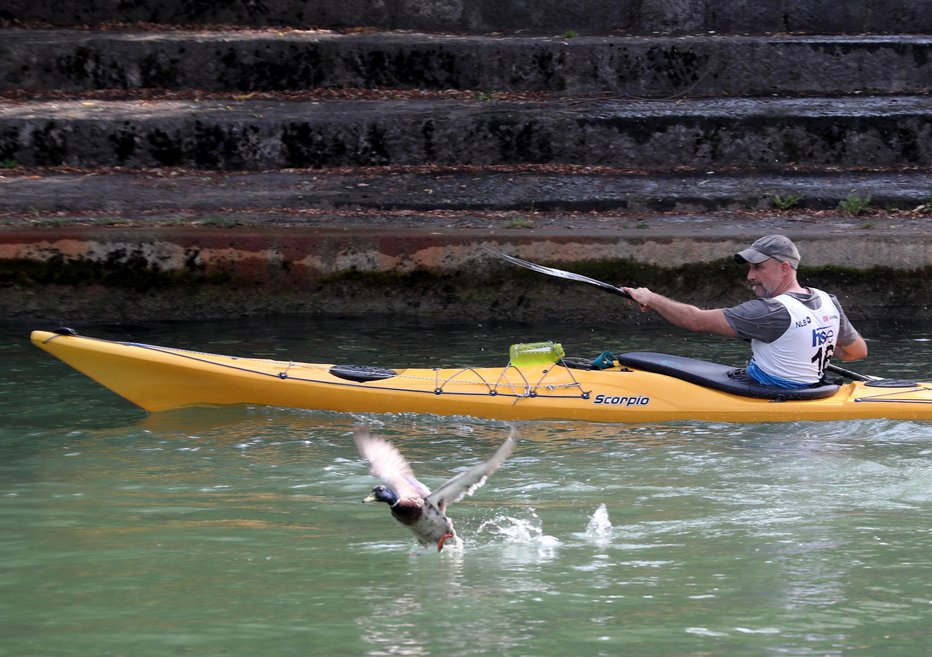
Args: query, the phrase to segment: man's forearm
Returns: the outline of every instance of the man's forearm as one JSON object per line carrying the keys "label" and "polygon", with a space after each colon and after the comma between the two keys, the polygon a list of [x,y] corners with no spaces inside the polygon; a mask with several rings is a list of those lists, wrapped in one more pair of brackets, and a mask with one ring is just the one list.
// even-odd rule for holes
{"label": "man's forearm", "polygon": [[730,337],[734,337],[735,333],[725,318],[721,309],[704,310],[690,304],[683,303],[653,292],[646,288],[628,289],[634,301],[641,305],[642,310],[653,309],[671,324],[688,330],[713,333]]}

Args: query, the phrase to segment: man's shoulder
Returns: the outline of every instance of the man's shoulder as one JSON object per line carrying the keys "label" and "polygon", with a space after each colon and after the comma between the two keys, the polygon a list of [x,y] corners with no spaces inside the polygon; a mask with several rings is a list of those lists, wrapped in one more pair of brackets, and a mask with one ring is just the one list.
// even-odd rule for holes
{"label": "man's shoulder", "polygon": [[774,298],[755,298],[729,308],[724,309],[726,315],[745,317],[759,317],[771,315],[786,310],[784,305],[778,300]]}
{"label": "man's shoulder", "polygon": [[795,292],[787,293],[787,295],[797,300],[812,310],[817,310],[822,304],[822,295],[825,295],[829,300],[837,309],[841,309],[841,305],[836,296],[830,293],[810,287],[804,292]]}
{"label": "man's shoulder", "polygon": [[771,298],[757,298],[723,310],[727,321],[738,336],[745,339],[755,339],[769,343],[780,337],[787,330],[790,320],[790,315],[786,307],[778,300]]}

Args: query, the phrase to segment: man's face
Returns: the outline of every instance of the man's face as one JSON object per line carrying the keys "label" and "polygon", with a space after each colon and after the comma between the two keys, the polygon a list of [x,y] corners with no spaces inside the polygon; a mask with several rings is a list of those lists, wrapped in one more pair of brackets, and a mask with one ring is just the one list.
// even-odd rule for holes
{"label": "man's face", "polygon": [[783,283],[784,273],[784,266],[790,266],[784,263],[771,258],[761,263],[757,264],[749,263],[749,267],[747,278],[753,291],[757,297],[766,298],[776,296],[776,292]]}

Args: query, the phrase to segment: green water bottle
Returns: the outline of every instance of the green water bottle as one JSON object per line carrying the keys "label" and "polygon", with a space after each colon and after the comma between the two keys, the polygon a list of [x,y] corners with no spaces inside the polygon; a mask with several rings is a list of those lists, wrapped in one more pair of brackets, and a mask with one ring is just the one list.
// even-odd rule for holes
{"label": "green water bottle", "polygon": [[510,358],[510,364],[514,366],[525,366],[548,365],[555,363],[565,355],[564,350],[561,344],[548,341],[549,342],[527,343],[522,343],[511,345],[509,350]]}

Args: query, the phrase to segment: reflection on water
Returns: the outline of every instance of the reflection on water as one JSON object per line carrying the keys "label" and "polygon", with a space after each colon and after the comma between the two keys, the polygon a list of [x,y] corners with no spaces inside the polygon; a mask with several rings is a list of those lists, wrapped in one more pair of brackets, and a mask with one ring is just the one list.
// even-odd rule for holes
{"label": "reflection on water", "polygon": [[[265,408],[202,409],[147,415],[29,345],[25,328],[0,335],[7,377],[0,382],[0,615],[0,655],[168,654],[251,655],[274,650],[275,655],[620,655],[883,655],[909,657],[925,653],[928,629],[932,494],[932,427],[927,423],[885,421],[737,425],[687,422],[624,426],[563,422],[522,423],[517,451],[484,487],[449,510],[464,543],[463,550],[423,551],[390,516],[359,503],[374,483],[352,443],[353,429],[361,423],[397,442],[430,487],[486,457],[510,430],[505,423],[467,418],[352,415]],[[622,342],[624,350],[660,350],[740,363],[747,347],[714,339],[626,327],[467,326],[408,320],[294,320],[88,328],[86,334],[249,355],[326,360],[336,352],[375,364],[500,363],[510,343],[559,338],[572,354],[593,355]],[[915,329],[880,336],[859,370],[873,373],[930,372],[928,333]]]}

